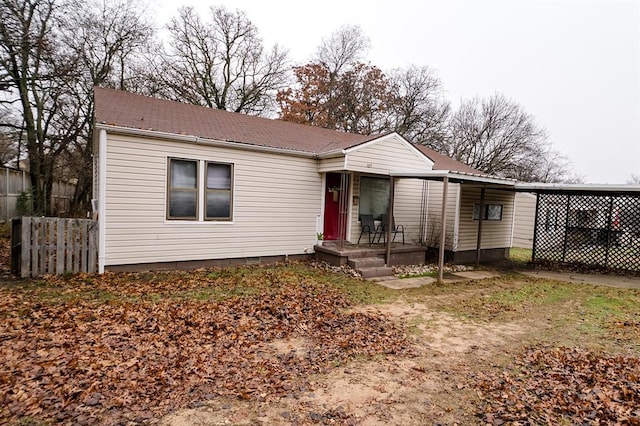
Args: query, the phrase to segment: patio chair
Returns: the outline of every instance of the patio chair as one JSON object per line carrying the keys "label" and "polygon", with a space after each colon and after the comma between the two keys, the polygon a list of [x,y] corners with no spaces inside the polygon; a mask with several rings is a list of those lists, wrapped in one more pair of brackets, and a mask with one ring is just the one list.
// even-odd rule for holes
{"label": "patio chair", "polygon": [[[377,234],[380,230],[381,226],[376,227],[373,217],[373,215],[360,215],[361,227],[361,232],[358,241],[358,245],[362,237],[365,232],[368,236],[368,241],[370,247],[372,243],[375,240]],[[372,236],[372,231],[373,233],[373,239]]]}
{"label": "patio chair", "polygon": [[[394,242],[397,234],[400,233],[402,234],[402,244],[405,245],[404,226],[395,224],[395,220],[393,220],[391,226],[391,231],[393,234],[392,242]],[[389,227],[388,215],[384,214],[381,217],[382,226],[381,224],[381,237],[383,238],[383,242],[386,243],[386,237]],[[378,237],[378,242],[380,241],[380,237]]]}

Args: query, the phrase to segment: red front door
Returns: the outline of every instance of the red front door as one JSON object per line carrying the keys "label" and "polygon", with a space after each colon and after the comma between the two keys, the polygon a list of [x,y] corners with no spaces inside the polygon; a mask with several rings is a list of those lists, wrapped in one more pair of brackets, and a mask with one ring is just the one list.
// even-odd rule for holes
{"label": "red front door", "polygon": [[348,206],[349,199],[348,196],[348,175],[345,174],[343,180],[343,175],[338,173],[326,173],[325,195],[324,218],[324,240],[337,240],[346,239],[346,230]]}

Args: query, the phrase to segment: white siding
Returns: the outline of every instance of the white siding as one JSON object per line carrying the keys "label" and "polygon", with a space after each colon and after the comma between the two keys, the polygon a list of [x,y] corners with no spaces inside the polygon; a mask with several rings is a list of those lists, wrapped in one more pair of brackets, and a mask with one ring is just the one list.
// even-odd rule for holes
{"label": "white siding", "polygon": [[[109,134],[107,143],[106,224],[106,265],[110,265],[248,257],[303,253],[310,250],[315,242],[316,218],[321,209],[320,202],[322,194],[321,177],[317,170],[318,164],[315,159],[208,146],[164,140],[157,140]],[[234,163],[234,197],[232,222],[203,222],[166,220],[166,178],[167,156],[209,161]]]}
{"label": "white siding", "polygon": [[[443,188],[443,183],[438,181],[427,181],[427,196],[428,200],[427,211],[427,218],[425,227],[426,235],[425,240],[428,247],[438,247],[440,243]],[[447,215],[445,243],[445,249],[455,251],[457,243],[454,237],[457,233],[455,228],[457,211],[459,184],[448,183],[447,206]]]}
{"label": "white siding", "polygon": [[[423,181],[418,179],[400,179],[396,180],[394,214],[396,224],[404,226],[405,236],[406,243],[415,244],[419,243],[419,236],[420,230]],[[398,236],[395,242],[399,241],[400,236]]]}
{"label": "white siding", "polygon": [[385,174],[388,175],[390,171],[417,172],[423,172],[431,169],[431,164],[429,160],[416,149],[396,135],[390,135],[390,136],[365,144],[350,151],[346,155],[346,168],[351,171],[367,173]]}
{"label": "white siding", "polygon": [[533,249],[533,242],[535,218],[536,197],[534,194],[524,193],[516,193],[516,205],[515,209],[513,242],[512,246],[515,247]]}
{"label": "white siding", "polygon": [[[513,208],[514,192],[500,191],[487,189],[485,192],[485,204],[503,204],[503,215],[501,221],[494,221],[484,220],[483,223],[481,248],[485,249],[510,247],[513,215]],[[458,251],[475,250],[477,243],[477,235],[478,221],[472,219],[474,203],[480,203],[480,188],[468,187],[463,185],[461,189],[459,226]]]}
{"label": "white siding", "polygon": [[319,166],[318,170],[321,172],[326,172],[341,171],[345,169],[345,156],[344,155],[337,157],[327,158],[319,160]]}

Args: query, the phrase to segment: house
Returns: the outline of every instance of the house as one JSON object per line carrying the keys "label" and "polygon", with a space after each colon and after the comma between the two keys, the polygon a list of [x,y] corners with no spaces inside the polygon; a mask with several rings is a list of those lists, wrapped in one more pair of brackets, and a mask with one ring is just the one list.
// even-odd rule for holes
{"label": "house", "polygon": [[[499,189],[513,186],[513,181],[488,176],[422,146],[412,144],[397,133],[366,136],[217,110],[102,88],[95,88],[94,185],[95,210],[99,219],[99,269],[125,270],[130,269],[179,268],[307,257],[314,253],[317,233],[324,233],[324,239],[356,243],[360,235],[362,215],[371,215],[378,220],[391,205],[396,223],[404,225],[406,241],[436,248],[444,224],[445,245],[456,261],[472,261],[480,251],[489,256],[504,256],[510,246],[513,223],[513,192]],[[447,208],[442,215],[443,201]]]}

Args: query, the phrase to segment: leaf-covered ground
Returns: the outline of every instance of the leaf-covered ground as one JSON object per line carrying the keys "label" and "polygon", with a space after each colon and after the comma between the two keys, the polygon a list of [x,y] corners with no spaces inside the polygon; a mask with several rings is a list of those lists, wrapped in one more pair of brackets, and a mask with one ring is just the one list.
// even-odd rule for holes
{"label": "leaf-covered ground", "polygon": [[[78,424],[145,422],[177,409],[222,395],[246,399],[266,400],[305,390],[307,377],[358,356],[370,357],[382,354],[406,355],[411,353],[402,329],[382,316],[346,311],[351,302],[344,292],[286,268],[254,268],[163,274],[107,274],[101,277],[77,276],[70,279],[51,277],[39,283],[6,285],[0,287],[0,422],[28,417]],[[302,358],[277,349],[269,343],[302,335],[312,345]]]}
{"label": "leaf-covered ground", "polygon": [[398,424],[639,424],[640,291],[562,283],[506,274],[499,278],[397,291],[300,263],[265,267],[249,267],[162,273],[79,275],[0,283],[0,423],[131,424],[159,422],[163,425],[254,424]]}
{"label": "leaf-covered ground", "polygon": [[556,424],[560,423],[575,424],[619,424],[640,425],[640,358],[599,354],[575,348],[560,347],[556,348],[529,348],[516,363],[517,370],[483,375],[478,384],[483,393],[483,420],[492,424]]}

